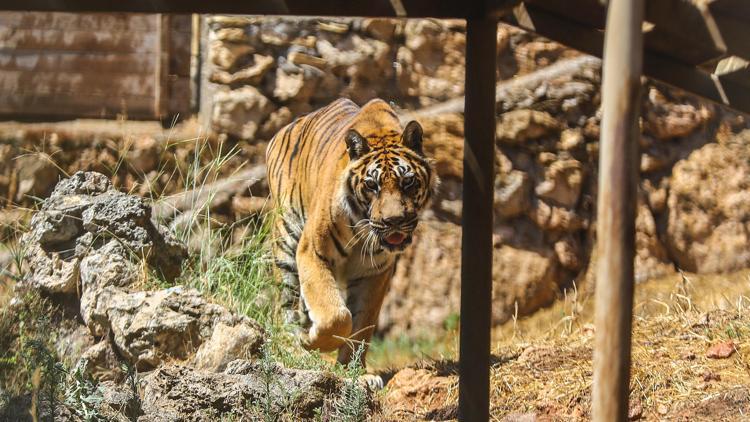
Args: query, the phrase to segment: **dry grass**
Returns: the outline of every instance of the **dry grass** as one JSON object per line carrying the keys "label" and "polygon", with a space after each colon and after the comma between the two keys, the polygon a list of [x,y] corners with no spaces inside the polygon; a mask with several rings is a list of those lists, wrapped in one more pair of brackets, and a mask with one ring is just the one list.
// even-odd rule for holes
{"label": "dry grass", "polygon": [[[732,275],[669,277],[637,285],[634,311],[631,389],[631,414],[647,420],[744,420],[750,411],[750,272],[744,271]],[[594,335],[592,298],[573,291],[553,306],[530,317],[506,324],[493,332],[495,361],[491,373],[492,419],[497,420],[529,413],[555,420],[588,420],[590,416],[591,360]],[[432,418],[457,404],[455,364],[434,363],[426,366],[433,378],[423,385],[448,382],[449,387],[433,394],[441,399],[436,402],[427,397],[431,404],[422,408],[421,417]],[[712,345],[728,341],[735,343],[735,353],[727,359],[710,359],[705,354]]]}

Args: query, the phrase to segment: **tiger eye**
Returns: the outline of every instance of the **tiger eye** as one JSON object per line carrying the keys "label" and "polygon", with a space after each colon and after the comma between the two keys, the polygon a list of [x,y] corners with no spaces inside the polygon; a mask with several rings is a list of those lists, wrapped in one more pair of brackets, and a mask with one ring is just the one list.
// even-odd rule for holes
{"label": "tiger eye", "polygon": [[378,184],[373,179],[369,178],[368,178],[366,179],[365,180],[365,186],[370,190],[376,192],[378,189]]}
{"label": "tiger eye", "polygon": [[407,189],[413,186],[415,182],[415,178],[413,174],[409,174],[404,176],[401,180],[401,184],[404,189]]}

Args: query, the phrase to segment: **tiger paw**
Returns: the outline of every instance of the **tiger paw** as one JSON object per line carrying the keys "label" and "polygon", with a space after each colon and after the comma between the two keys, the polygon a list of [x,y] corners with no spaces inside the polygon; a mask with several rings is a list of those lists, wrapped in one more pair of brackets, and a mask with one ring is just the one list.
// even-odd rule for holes
{"label": "tiger paw", "polygon": [[318,349],[324,352],[327,352],[335,350],[345,343],[346,339],[351,334],[352,326],[352,317],[350,311],[345,307],[341,307],[337,311],[331,312],[320,318],[314,318],[313,324],[308,333],[307,338],[303,339],[303,345],[309,349]]}

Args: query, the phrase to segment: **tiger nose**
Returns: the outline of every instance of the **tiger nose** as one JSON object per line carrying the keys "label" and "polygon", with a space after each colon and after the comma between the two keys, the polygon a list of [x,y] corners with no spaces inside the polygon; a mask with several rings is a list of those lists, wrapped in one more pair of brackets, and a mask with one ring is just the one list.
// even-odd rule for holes
{"label": "tiger nose", "polygon": [[404,223],[409,221],[416,217],[416,213],[408,213],[401,215],[388,217],[384,219],[385,223],[391,226],[399,226]]}

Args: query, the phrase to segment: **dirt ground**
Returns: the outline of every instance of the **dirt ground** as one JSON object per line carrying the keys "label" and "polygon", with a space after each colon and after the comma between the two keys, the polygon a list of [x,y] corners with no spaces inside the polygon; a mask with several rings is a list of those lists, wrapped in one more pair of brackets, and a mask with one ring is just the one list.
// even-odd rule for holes
{"label": "dirt ground", "polygon": [[[750,271],[728,275],[671,277],[638,284],[636,293],[633,342],[630,405],[630,420],[717,421],[747,420],[750,410]],[[570,292],[553,306],[528,318],[509,323],[495,330],[491,379],[491,419],[501,421],[581,421],[591,419],[591,363],[594,332],[592,299]],[[440,361],[423,361],[396,372],[383,395],[383,420],[452,420],[457,418],[458,378],[455,357]]]}

